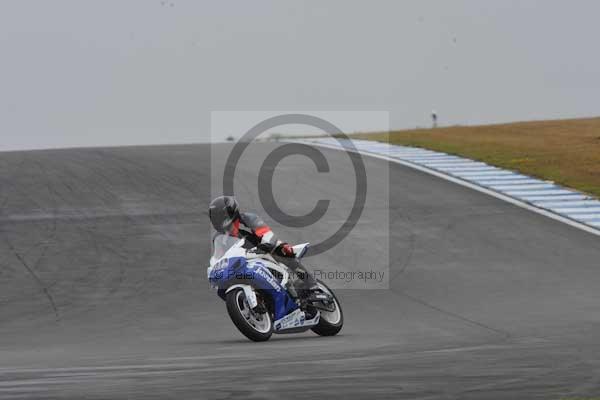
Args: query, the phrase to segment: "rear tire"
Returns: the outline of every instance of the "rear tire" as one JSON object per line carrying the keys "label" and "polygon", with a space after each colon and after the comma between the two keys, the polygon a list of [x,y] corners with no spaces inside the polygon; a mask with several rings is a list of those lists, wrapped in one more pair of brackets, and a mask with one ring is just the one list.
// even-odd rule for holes
{"label": "rear tire", "polygon": [[318,286],[325,292],[333,297],[336,310],[333,312],[320,311],[321,316],[317,325],[312,328],[312,331],[321,336],[333,336],[339,333],[343,326],[343,312],[340,303],[334,293],[321,281],[317,280]]}
{"label": "rear tire", "polygon": [[273,324],[271,316],[269,312],[258,314],[249,308],[244,292],[243,288],[237,288],[227,293],[226,304],[228,313],[232,321],[241,333],[251,340],[257,342],[266,341],[271,337],[273,329]]}

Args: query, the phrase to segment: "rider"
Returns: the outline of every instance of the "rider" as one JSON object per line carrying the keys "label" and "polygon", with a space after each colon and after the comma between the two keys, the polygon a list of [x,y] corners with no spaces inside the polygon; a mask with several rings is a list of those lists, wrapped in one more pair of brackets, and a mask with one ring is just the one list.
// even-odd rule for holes
{"label": "rider", "polygon": [[300,280],[301,284],[298,292],[300,298],[304,299],[308,298],[311,291],[318,288],[314,279],[301,265],[295,257],[293,248],[287,243],[277,240],[269,226],[257,215],[252,213],[240,212],[238,203],[233,196],[221,196],[212,200],[209,207],[209,217],[214,228],[217,232],[235,237],[243,237],[254,246],[266,249],[273,255],[276,260],[281,262],[293,271]]}

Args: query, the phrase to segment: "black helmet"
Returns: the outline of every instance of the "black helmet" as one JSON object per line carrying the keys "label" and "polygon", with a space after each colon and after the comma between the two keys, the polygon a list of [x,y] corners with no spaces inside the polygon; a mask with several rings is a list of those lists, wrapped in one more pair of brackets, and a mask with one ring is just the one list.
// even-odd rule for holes
{"label": "black helmet", "polygon": [[239,216],[239,209],[238,204],[234,197],[230,196],[221,196],[213,199],[209,206],[209,217],[215,230],[220,233],[224,233],[228,231],[232,224]]}

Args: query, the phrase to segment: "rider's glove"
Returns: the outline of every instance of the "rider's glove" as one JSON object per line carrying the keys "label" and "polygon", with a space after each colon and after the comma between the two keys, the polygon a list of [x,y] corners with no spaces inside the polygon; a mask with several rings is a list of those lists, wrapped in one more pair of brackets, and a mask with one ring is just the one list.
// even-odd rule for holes
{"label": "rider's glove", "polygon": [[292,257],[295,255],[292,246],[291,246],[287,243],[280,243],[276,248],[274,253],[281,256],[286,257]]}

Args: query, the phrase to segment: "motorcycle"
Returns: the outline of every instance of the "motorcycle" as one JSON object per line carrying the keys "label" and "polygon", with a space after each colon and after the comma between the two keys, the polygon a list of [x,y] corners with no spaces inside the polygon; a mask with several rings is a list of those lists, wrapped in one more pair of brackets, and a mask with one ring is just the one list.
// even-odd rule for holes
{"label": "motorcycle", "polygon": [[[223,234],[215,237],[213,241],[213,251],[207,271],[210,286],[216,289],[218,296],[226,302],[226,307],[231,320],[241,333],[253,341],[267,341],[273,333],[279,334],[304,332],[310,329],[317,334],[323,336],[333,336],[341,331],[343,324],[343,313],[339,302],[334,293],[322,281],[317,280],[317,287],[308,300],[300,300],[293,293],[298,278],[288,267],[274,259],[271,254],[260,247],[253,247],[243,238],[238,238]],[[309,243],[292,246],[298,260],[306,254]]]}

